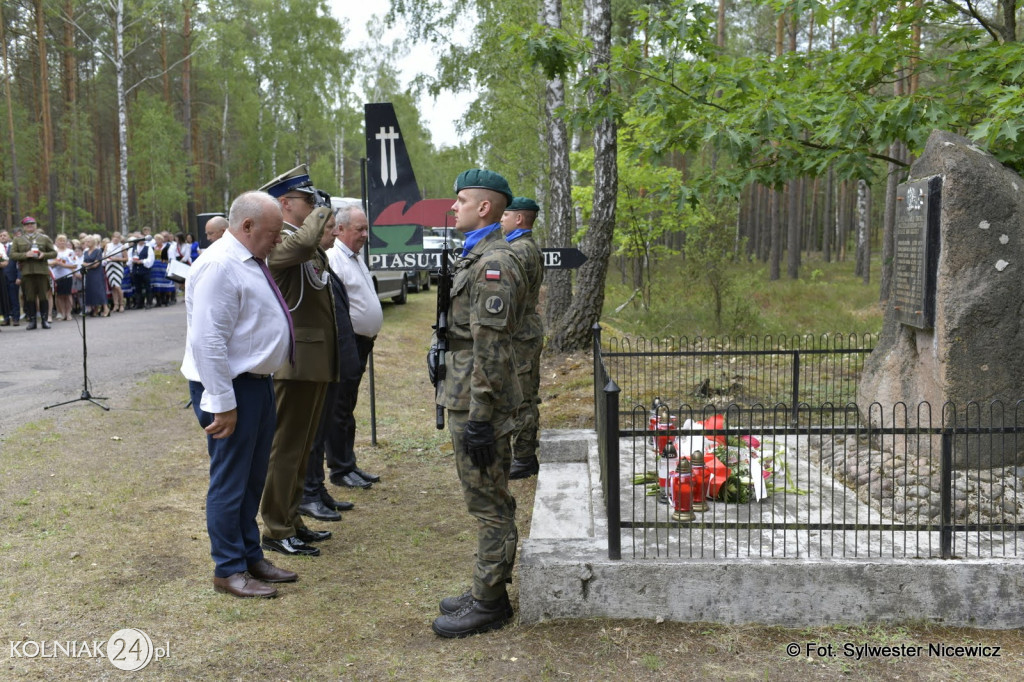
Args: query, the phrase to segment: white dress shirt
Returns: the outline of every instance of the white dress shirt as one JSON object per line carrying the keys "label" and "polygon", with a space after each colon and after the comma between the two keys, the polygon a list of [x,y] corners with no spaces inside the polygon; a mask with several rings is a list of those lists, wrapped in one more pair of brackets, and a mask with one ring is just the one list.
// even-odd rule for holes
{"label": "white dress shirt", "polygon": [[57,264],[50,267],[51,275],[56,279],[62,278],[74,272],[77,268],[77,263],[75,253],[72,248],[67,248],[62,250],[58,250],[55,261],[63,261],[66,265]]}
{"label": "white dress shirt", "polygon": [[354,332],[358,335],[374,338],[379,333],[383,322],[382,306],[377,296],[371,275],[363,259],[340,240],[335,238],[335,245],[326,251],[332,270],[344,283],[350,304],[350,316]]}
{"label": "white dress shirt", "polygon": [[[152,267],[155,261],[155,249],[153,245],[145,242],[140,242],[133,247],[129,257],[129,259],[139,257],[142,261],[138,264],[148,269]],[[145,257],[140,256],[144,247],[146,250]],[[136,263],[131,263],[134,267]]]}
{"label": "white dress shirt", "polygon": [[210,246],[192,267],[186,282],[185,296],[187,325],[186,349],[180,371],[187,379],[202,382],[204,389],[199,408],[214,414],[236,409],[232,380],[242,373],[271,374],[288,360],[290,337],[289,325],[282,306],[252,254],[228,231],[222,238]]}

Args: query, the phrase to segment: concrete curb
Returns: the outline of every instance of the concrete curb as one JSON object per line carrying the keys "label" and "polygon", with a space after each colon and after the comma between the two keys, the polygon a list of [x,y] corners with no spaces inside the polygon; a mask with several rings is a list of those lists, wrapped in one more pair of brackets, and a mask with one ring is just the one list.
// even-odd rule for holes
{"label": "concrete curb", "polygon": [[564,618],[626,618],[659,619],[683,622],[753,623],[794,627],[860,623],[922,621],[951,626],[1003,629],[1024,627],[1024,576],[1019,559],[938,560],[820,559],[625,559],[629,549],[624,543],[622,561],[607,559],[607,527],[600,484],[596,435],[589,430],[543,431],[540,469],[530,538],[524,539],[519,563],[521,623]]}

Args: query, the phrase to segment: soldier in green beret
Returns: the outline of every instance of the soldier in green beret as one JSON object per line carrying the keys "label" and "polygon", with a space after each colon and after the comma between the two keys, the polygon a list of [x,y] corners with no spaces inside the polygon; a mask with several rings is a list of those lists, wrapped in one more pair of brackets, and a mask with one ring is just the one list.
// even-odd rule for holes
{"label": "soldier in green beret", "polygon": [[513,339],[518,363],[518,374],[524,400],[519,411],[520,428],[513,438],[513,458],[510,474],[510,479],[523,479],[538,474],[539,464],[537,457],[539,421],[538,399],[540,376],[540,359],[544,337],[543,321],[537,309],[544,268],[543,256],[532,235],[533,226],[539,212],[539,206],[534,200],[523,197],[515,197],[502,215],[501,222],[502,231],[522,265],[527,277],[527,290],[523,320]]}
{"label": "soldier in green beret", "polygon": [[29,215],[22,220],[23,234],[14,237],[9,257],[20,264],[21,284],[28,330],[37,329],[36,315],[41,316],[41,324],[44,329],[50,329],[51,325],[48,321],[49,307],[48,296],[50,289],[50,274],[48,261],[56,257],[56,250],[53,241],[41,230],[37,229],[36,220]]}
{"label": "soldier in green beret", "polygon": [[441,616],[432,622],[433,631],[442,637],[463,637],[503,627],[514,614],[505,587],[511,580],[518,539],[515,517],[516,501],[507,487],[512,455],[510,438],[517,428],[517,412],[522,401],[517,372],[513,337],[519,325],[527,284],[522,267],[501,233],[499,220],[512,197],[507,181],[496,172],[474,169],[461,173],[456,181],[455,226],[466,238],[461,256],[454,265],[449,305],[447,311],[449,349],[445,356],[437,403],[447,409],[456,465],[468,512],[478,520],[478,544],[471,588],[462,595],[440,601]]}

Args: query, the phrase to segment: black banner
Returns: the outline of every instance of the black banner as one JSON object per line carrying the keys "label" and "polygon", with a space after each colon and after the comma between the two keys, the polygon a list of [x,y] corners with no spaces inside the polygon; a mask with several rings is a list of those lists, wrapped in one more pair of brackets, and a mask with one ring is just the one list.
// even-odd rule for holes
{"label": "black banner", "polygon": [[[435,271],[440,269],[442,250],[425,250],[418,252],[386,253],[371,253],[369,266],[371,270],[384,270],[403,271],[422,270]],[[544,268],[549,269],[572,269],[580,267],[588,258],[576,248],[550,249],[541,249],[544,260]]]}

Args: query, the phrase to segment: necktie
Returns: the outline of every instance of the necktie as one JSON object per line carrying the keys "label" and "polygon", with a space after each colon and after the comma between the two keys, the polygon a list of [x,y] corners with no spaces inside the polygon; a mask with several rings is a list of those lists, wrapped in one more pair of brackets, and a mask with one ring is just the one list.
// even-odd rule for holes
{"label": "necktie", "polygon": [[273,278],[266,263],[262,259],[254,258],[264,275],[275,295],[285,314],[289,328],[289,361],[292,366],[295,366],[294,339],[294,330],[293,321],[287,304],[281,292]]}

